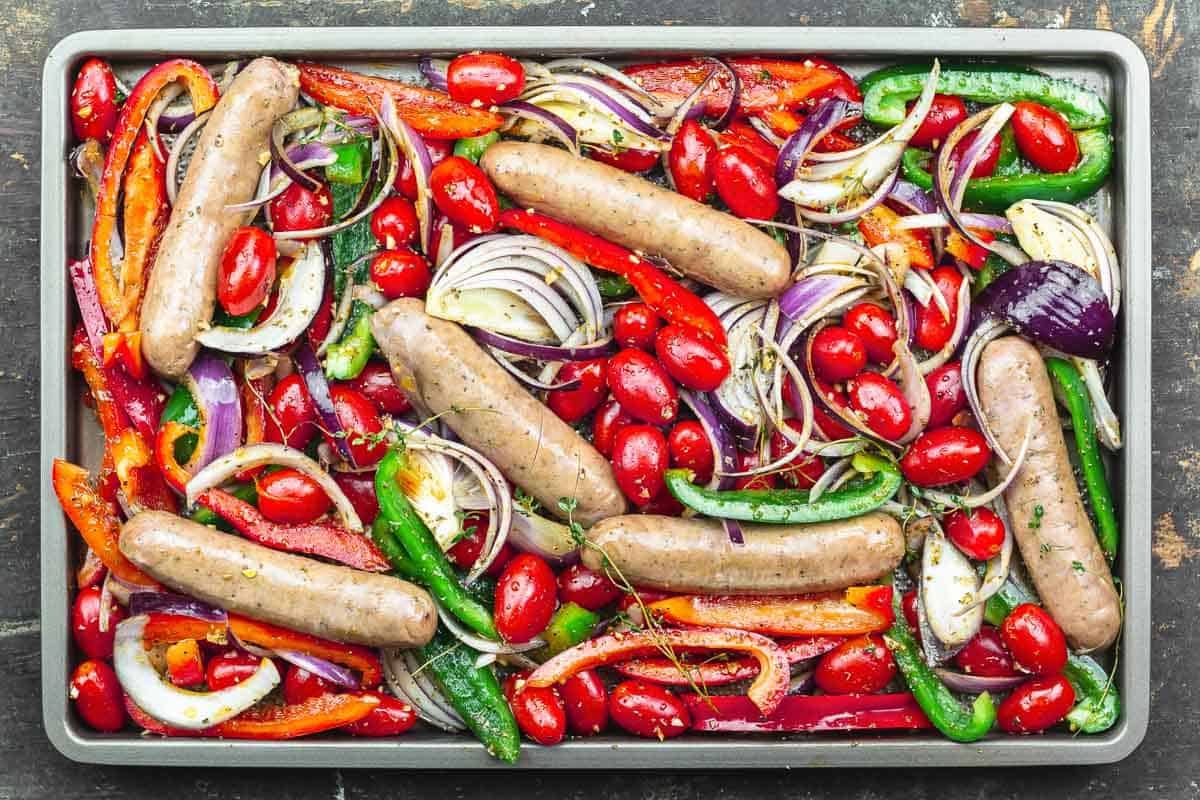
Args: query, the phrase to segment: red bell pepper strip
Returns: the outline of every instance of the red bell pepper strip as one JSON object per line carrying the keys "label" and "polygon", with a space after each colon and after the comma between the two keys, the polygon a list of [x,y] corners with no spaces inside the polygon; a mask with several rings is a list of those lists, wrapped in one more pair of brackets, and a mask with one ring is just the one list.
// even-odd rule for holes
{"label": "red bell pepper strip", "polygon": [[[243,412],[244,432],[244,446],[265,442],[268,411],[265,398],[269,396],[274,385],[274,379],[270,376],[252,379],[247,379],[242,375],[238,375],[237,381]],[[267,469],[265,465],[239,471],[235,476],[238,481],[250,482]]]}
{"label": "red bell pepper strip", "polygon": [[745,631],[716,628],[668,629],[609,634],[590,639],[555,656],[537,668],[527,679],[528,686],[545,687],[561,683],[580,671],[640,656],[662,653],[663,649],[725,651],[748,653],[758,662],[760,670],[746,694],[763,715],[771,714],[786,695],[790,674],[787,656],[777,643],[765,637]]}
{"label": "red bell pepper strip", "polygon": [[155,462],[166,483],[173,489],[181,494],[186,494],[186,485],[192,475],[175,460],[175,447],[177,440],[186,435],[197,432],[192,428],[176,421],[167,421],[158,432],[155,443]]}
{"label": "red bell pepper strip", "polygon": [[[966,264],[972,269],[977,271],[983,268],[989,254],[988,250],[967,240],[956,231],[951,231],[945,241],[945,251]],[[972,233],[981,240],[989,243],[995,240],[995,234],[990,231],[981,229],[970,229]]]}
{"label": "red bell pepper strip", "polygon": [[[633,660],[614,665],[616,671],[627,677],[639,679],[670,686],[718,686],[750,679],[758,675],[760,670],[757,661],[752,657],[724,660],[709,660],[696,662],[683,658],[687,673],[666,657],[652,657]],[[816,636],[783,641],[778,643],[792,666],[823,655],[838,646],[845,638],[829,636]]]}
{"label": "red bell pepper strip", "polygon": [[913,730],[933,727],[910,693],[874,695],[793,695],[785,697],[775,712],[763,719],[749,697],[735,695],[717,696],[683,695],[691,716],[693,730],[718,733],[785,733],[834,731]]}
{"label": "red bell pepper strip", "polygon": [[644,302],[666,320],[694,328],[722,346],[726,346],[726,334],[718,317],[705,302],[646,259],[627,249],[595,235],[537,212],[508,208],[500,214],[500,225],[534,235],[562,248],[591,266],[620,275],[629,281]]}
{"label": "red bell pepper strip", "polygon": [[143,380],[147,375],[141,347],[141,333],[137,331],[122,331],[105,334],[102,340],[102,364],[106,370],[124,369],[134,380]]}
{"label": "red bell pepper strip", "polygon": [[203,730],[195,730],[179,728],[165,724],[153,717],[136,704],[128,695],[123,694],[124,703],[127,714],[133,723],[147,732],[167,737],[188,738],[197,738],[205,736],[207,732]]}
{"label": "red bell pepper strip", "polygon": [[919,230],[901,229],[897,227],[902,217],[886,205],[878,205],[868,211],[859,218],[857,226],[868,247],[872,247],[889,242],[897,243],[903,247],[908,256],[910,267],[929,270],[935,265],[928,232]]}
{"label": "red bell pepper strip", "polygon": [[[122,107],[107,155],[97,198],[96,214],[92,229],[90,258],[102,306],[113,326],[120,324],[128,312],[127,291],[134,287],[123,287],[112,259],[111,245],[116,228],[119,202],[125,174],[148,112],[157,96],[169,84],[180,80],[190,93],[194,111],[198,114],[211,109],[217,101],[218,87],[208,71],[198,63],[185,59],[172,59],[153,67],[136,84]],[[139,298],[141,290],[139,285],[134,296]]]}
{"label": "red bell pepper strip", "polygon": [[[123,208],[124,255],[120,267],[119,285],[122,292],[120,318],[114,321],[122,333],[138,330],[140,306],[145,287],[145,282],[170,215],[170,208],[166,187],[166,173],[165,160],[161,157],[143,128],[134,145],[124,181]],[[140,342],[136,353],[140,355]]]}
{"label": "red bell pepper strip", "polygon": [[690,625],[726,627],[779,636],[855,635],[884,631],[890,626],[893,617],[881,609],[877,595],[882,590],[890,599],[890,587],[854,587],[845,591],[797,596],[736,596],[702,595],[679,596],[651,604],[648,609],[670,623]]}
{"label": "red bell pepper strip", "polygon": [[305,524],[283,525],[268,520],[252,505],[221,489],[211,489],[197,497],[198,502],[229,522],[240,533],[248,539],[269,548],[295,553],[320,556],[354,568],[372,572],[387,572],[392,568],[390,563],[372,540],[329,522],[314,522]]}
{"label": "red bell pepper strip", "polygon": [[260,704],[244,712],[239,716],[208,729],[209,734],[224,738],[267,740],[280,740],[291,739],[340,728],[366,718],[379,704],[378,698],[366,693],[349,693],[341,694],[325,693],[298,704],[278,705]]}
{"label": "red bell pepper strip", "polygon": [[380,110],[385,92],[394,97],[399,115],[422,136],[441,139],[455,139],[479,136],[498,129],[504,121],[501,115],[490,109],[476,108],[453,100],[444,92],[412,86],[395,80],[353,72],[330,66],[299,61],[301,91],[320,103],[361,115],[372,115]]}
{"label": "red bell pepper strip", "polygon": [[[804,122],[804,116],[784,109],[767,109],[760,112],[757,116],[767,124],[776,135],[785,138],[796,132]],[[853,139],[834,129],[814,145],[815,152],[843,152],[857,148],[861,145]],[[848,120],[851,127],[857,123],[859,117],[853,117]],[[843,121],[842,126],[847,126]]]}
{"label": "red bell pepper strip", "polygon": [[175,643],[168,647],[165,653],[165,658],[168,678],[173,685],[186,688],[198,686],[205,681],[205,671],[199,643],[196,639],[188,638]]}

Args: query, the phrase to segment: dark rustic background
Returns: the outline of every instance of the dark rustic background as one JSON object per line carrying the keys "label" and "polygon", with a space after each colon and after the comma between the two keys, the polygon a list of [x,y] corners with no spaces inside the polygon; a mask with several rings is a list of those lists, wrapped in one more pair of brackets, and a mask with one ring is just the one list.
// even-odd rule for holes
{"label": "dark rustic background", "polygon": [[[1200,0],[1067,0],[1066,4],[1017,0],[873,0],[809,4],[772,0],[251,0],[145,0],[141,2],[0,0],[0,271],[0,343],[0,627],[0,798],[151,798],[364,797],[553,798],[596,796],[627,798],[879,796],[1000,798],[1033,795],[1059,798],[1200,797],[1200,752],[1193,738],[1200,719],[1195,701],[1193,648],[1200,644],[1194,591],[1200,574],[1200,515],[1190,507],[1200,493],[1200,434],[1196,430],[1200,288],[1200,181],[1195,160],[1200,111],[1200,51],[1191,31],[1200,17]],[[1151,726],[1146,742],[1128,761],[1110,767],[988,771],[820,771],[747,774],[633,774],[425,773],[128,769],[74,765],[53,751],[43,733],[40,718],[37,563],[38,543],[38,209],[40,70],[47,51],[63,35],[85,28],[284,25],[447,25],[585,25],[680,24],[797,26],[888,25],[1106,28],[1122,32],[1144,49],[1152,71],[1153,163],[1135,167],[1154,171],[1154,263],[1123,265],[1130,270],[1152,270],[1155,286],[1154,647]]]}

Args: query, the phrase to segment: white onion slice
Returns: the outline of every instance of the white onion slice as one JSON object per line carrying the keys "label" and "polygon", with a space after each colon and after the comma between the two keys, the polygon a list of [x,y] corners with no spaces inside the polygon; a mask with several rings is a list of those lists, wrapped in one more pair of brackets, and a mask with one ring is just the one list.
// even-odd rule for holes
{"label": "white onion slice", "polygon": [[400,651],[384,649],[381,653],[386,681],[390,690],[399,698],[410,704],[421,719],[434,726],[449,732],[459,732],[465,730],[466,726],[461,717],[455,712],[449,713],[425,693],[412,676]]}

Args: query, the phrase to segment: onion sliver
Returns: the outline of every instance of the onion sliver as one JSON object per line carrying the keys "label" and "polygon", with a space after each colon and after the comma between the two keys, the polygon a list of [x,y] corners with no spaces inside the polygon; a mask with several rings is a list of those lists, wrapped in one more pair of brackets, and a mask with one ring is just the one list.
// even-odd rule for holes
{"label": "onion sliver", "polygon": [[453,614],[449,613],[440,602],[436,604],[441,623],[454,637],[467,646],[480,652],[496,655],[528,652],[540,648],[546,644],[544,640],[537,638],[521,643],[508,643],[487,639],[470,631],[460,624]]}
{"label": "onion sliver", "polygon": [[413,677],[401,652],[394,650],[384,650],[382,659],[386,680],[390,689],[396,696],[412,705],[418,716],[426,722],[448,732],[457,732],[465,730],[466,726],[461,717],[451,709],[449,713],[424,692]]}
{"label": "onion sliver", "polygon": [[201,352],[190,366],[182,381],[193,397],[203,422],[199,434],[200,442],[196,454],[186,468],[190,472],[204,467],[216,459],[234,450],[241,444],[243,432],[243,411],[239,392],[232,371],[223,360],[208,352]]}
{"label": "onion sliver", "polygon": [[972,563],[946,538],[939,524],[934,521],[931,529],[925,539],[922,556],[922,567],[918,594],[929,629],[939,644],[952,653],[960,649],[978,632],[983,620],[983,608],[978,605],[965,608],[978,593],[980,587],[979,578]]}

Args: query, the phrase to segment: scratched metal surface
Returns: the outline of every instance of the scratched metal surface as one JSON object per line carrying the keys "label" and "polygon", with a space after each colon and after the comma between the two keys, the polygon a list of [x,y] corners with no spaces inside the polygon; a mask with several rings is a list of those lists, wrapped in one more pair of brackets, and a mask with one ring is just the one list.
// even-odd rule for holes
{"label": "scratched metal surface", "polygon": [[[1189,590],[1200,572],[1200,518],[1189,502],[1200,489],[1200,441],[1188,419],[1198,403],[1195,311],[1200,307],[1200,183],[1190,162],[1200,116],[1194,79],[1200,64],[1190,25],[1200,9],[1199,0],[1143,0],[1057,5],[1001,0],[854,2],[813,10],[789,2],[661,0],[649,6],[616,0],[303,0],[153,0],[141,3],[0,1],[5,26],[0,38],[0,249],[5,267],[0,274],[0,296],[11,309],[0,315],[0,338],[8,344],[0,358],[0,586],[0,660],[5,676],[0,702],[0,799],[32,797],[260,797],[269,794],[291,797],[457,796],[465,798],[524,795],[530,798],[601,795],[618,797],[797,796],[937,795],[947,791],[992,798],[1038,795],[1065,797],[1125,796],[1200,797],[1198,753],[1191,736],[1197,719],[1190,652],[1200,635]],[[1153,151],[1155,227],[1154,263],[1128,266],[1152,271],[1156,289],[1155,374],[1155,639],[1152,720],[1146,743],[1129,760],[1111,767],[959,772],[910,771],[727,775],[437,774],[139,770],[72,765],[53,751],[41,731],[38,675],[36,456],[37,249],[38,83],[40,64],[54,41],[77,29],[106,27],[383,24],[608,24],[873,25],[886,24],[1108,27],[1132,37],[1147,54],[1153,74]]]}

